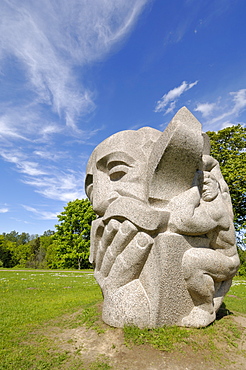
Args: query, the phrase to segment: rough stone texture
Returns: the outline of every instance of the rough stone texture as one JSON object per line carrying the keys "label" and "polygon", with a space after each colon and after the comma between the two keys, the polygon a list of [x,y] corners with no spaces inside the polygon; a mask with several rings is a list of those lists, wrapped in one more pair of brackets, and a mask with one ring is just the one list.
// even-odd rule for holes
{"label": "rough stone texture", "polygon": [[90,260],[94,265],[95,277],[102,290],[104,298],[102,318],[107,324],[117,327],[128,325],[135,325],[139,327],[157,327],[165,325],[177,325],[191,327],[205,327],[213,321],[225,295],[230,287],[232,278],[236,273],[239,263],[235,242],[232,207],[229,192],[220,170],[218,162],[209,155],[210,149],[209,139],[201,130],[201,125],[185,106],[177,113],[164,132],[147,127],[134,131],[130,130],[116,133],[97,146],[90,157],[87,168],[86,191],[99,218],[92,223]]}

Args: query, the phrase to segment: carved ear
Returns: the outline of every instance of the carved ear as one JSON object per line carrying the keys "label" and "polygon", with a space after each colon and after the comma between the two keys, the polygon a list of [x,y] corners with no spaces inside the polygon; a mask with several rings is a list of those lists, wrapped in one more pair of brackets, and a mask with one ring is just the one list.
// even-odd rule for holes
{"label": "carved ear", "polygon": [[191,113],[186,107],[182,107],[177,113],[171,121],[156,143],[149,158],[148,168],[149,172],[148,176],[149,180],[149,203],[161,203],[163,205],[176,195],[187,190],[191,187],[195,172],[202,169],[203,140],[200,123]]}

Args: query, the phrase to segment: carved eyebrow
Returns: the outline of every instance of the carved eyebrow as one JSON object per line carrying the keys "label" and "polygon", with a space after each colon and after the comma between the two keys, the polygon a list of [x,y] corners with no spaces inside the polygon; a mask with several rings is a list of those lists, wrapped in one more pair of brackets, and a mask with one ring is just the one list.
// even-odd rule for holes
{"label": "carved eyebrow", "polygon": [[96,164],[97,168],[98,169],[104,172],[106,172],[112,168],[113,166],[120,165],[124,165],[130,167],[135,161],[136,160],[126,153],[122,152],[115,152],[107,155],[98,160]]}
{"label": "carved eyebrow", "polygon": [[123,161],[119,161],[111,160],[113,161],[108,161],[107,166],[107,167],[109,171],[115,167],[117,166],[121,166],[132,167],[131,165]]}

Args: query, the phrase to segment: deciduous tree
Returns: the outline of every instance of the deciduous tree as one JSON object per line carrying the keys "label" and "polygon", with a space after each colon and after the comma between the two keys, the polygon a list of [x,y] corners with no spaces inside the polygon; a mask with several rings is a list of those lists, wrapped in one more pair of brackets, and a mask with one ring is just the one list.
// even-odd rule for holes
{"label": "deciduous tree", "polygon": [[88,259],[89,257],[90,235],[91,222],[96,218],[96,216],[88,199],[77,200],[68,203],[63,212],[58,216],[59,224],[55,226],[57,230],[53,237],[54,239],[54,244],[50,248],[49,254],[55,256],[56,254],[56,267],[65,268],[86,268],[90,266]]}
{"label": "deciduous tree", "polygon": [[232,201],[235,219],[234,218],[236,230],[245,229],[246,225],[246,128],[239,124],[235,126],[225,128],[217,132],[209,131],[206,133],[209,135],[211,144],[211,154],[220,164],[221,171],[229,187],[231,197]]}

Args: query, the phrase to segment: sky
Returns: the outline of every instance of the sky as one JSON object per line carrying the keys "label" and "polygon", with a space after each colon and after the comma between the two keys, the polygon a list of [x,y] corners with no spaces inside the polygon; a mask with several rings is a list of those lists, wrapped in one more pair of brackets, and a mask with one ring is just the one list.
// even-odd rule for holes
{"label": "sky", "polygon": [[182,106],[186,106],[202,124],[204,131],[216,131],[239,123],[244,126],[246,122],[246,20],[246,0],[133,0],[129,1],[123,0],[0,0],[0,165],[1,174],[0,189],[0,233],[14,231],[41,235],[48,229],[54,230],[58,222],[57,215],[61,213],[69,201],[85,198],[84,185],[86,165],[91,152],[100,142],[116,132],[149,126],[163,131],[174,115]]}

